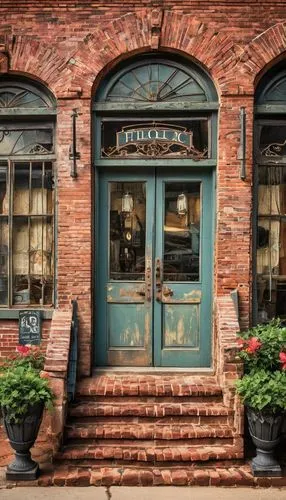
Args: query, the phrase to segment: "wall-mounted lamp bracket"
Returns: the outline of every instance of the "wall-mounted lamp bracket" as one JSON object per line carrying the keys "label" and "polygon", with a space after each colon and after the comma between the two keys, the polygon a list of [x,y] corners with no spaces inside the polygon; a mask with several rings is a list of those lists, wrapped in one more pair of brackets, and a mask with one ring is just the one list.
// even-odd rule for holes
{"label": "wall-mounted lamp bracket", "polygon": [[240,110],[240,142],[237,155],[237,159],[240,160],[240,179],[244,181],[245,179],[246,181],[246,112],[245,107],[241,107]]}
{"label": "wall-mounted lamp bracket", "polygon": [[70,173],[71,177],[76,178],[77,176],[77,168],[76,161],[80,158],[80,154],[77,150],[76,145],[76,138],[77,140],[76,133],[76,120],[80,114],[77,110],[76,107],[71,114],[72,120],[72,143],[70,147],[69,158],[71,160],[73,160]]}

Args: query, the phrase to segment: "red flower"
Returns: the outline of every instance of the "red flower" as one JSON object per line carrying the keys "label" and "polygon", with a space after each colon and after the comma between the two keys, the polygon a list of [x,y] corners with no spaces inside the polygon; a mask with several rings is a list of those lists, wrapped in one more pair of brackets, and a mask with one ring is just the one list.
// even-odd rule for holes
{"label": "red flower", "polygon": [[24,345],[19,345],[16,347],[16,351],[18,352],[24,357],[28,356],[30,352],[30,348],[28,346]]}
{"label": "red flower", "polygon": [[280,352],[279,357],[280,359],[280,363],[282,363],[282,370],[286,370],[286,353],[284,352]]}
{"label": "red flower", "polygon": [[45,372],[46,371],[41,371],[40,376],[40,378],[47,379],[51,378],[50,377],[49,373]]}
{"label": "red flower", "polygon": [[246,352],[250,354],[254,354],[262,345],[262,343],[255,337],[253,337],[249,339],[247,343],[248,345],[246,349]]}

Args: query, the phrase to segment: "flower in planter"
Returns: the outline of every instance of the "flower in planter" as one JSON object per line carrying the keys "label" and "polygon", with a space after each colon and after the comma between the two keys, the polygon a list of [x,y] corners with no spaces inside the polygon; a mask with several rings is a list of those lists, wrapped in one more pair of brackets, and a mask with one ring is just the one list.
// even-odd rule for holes
{"label": "flower in planter", "polygon": [[279,355],[280,363],[282,363],[281,369],[284,370],[286,370],[286,353],[284,352],[280,352]]}
{"label": "flower in planter", "polygon": [[246,352],[252,354],[256,353],[259,348],[263,345],[262,342],[259,341],[257,337],[251,337],[247,342]]}
{"label": "flower in planter", "polygon": [[21,354],[21,355],[25,357],[29,355],[30,351],[30,348],[26,345],[19,345],[16,347],[16,351]]}
{"label": "flower in planter", "polygon": [[284,350],[286,350],[286,328],[282,327],[279,319],[275,319],[267,324],[258,325],[246,331],[239,334],[240,335],[237,342],[240,349],[239,356],[244,362],[245,373],[248,373],[254,369],[257,370],[268,370],[272,372],[276,370],[280,370],[284,362],[280,355],[280,353],[284,354]]}

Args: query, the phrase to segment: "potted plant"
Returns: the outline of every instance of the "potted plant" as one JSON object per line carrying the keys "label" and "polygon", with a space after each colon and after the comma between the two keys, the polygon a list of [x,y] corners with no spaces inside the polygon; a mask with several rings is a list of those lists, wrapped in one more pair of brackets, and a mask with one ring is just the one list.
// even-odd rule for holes
{"label": "potted plant", "polygon": [[251,437],[257,449],[257,455],[252,461],[253,474],[257,476],[269,475],[274,476],[281,476],[281,468],[274,456],[274,451],[280,439],[282,424],[286,407],[286,328],[282,327],[279,319],[274,319],[269,324],[258,325],[240,334],[238,341],[240,348],[239,356],[244,362],[245,374],[236,384],[236,390],[246,407],[246,411]]}
{"label": "potted plant", "polygon": [[41,370],[43,366],[44,359],[38,348],[34,346],[19,346],[17,355],[9,359],[1,366],[0,383],[0,403],[3,415],[5,429],[12,447],[15,451],[15,460],[7,467],[6,478],[12,480],[34,480],[38,475],[39,471],[39,467],[37,463],[31,459],[30,449],[33,445],[37,437],[42,418],[44,407],[51,408],[53,400],[53,395],[46,377],[41,377]]}

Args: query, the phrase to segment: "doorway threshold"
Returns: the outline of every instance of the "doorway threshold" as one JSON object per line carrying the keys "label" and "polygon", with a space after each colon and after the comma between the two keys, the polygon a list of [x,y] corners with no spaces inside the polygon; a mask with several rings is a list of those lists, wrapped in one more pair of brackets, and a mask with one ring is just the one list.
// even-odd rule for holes
{"label": "doorway threshold", "polygon": [[215,375],[215,372],[213,368],[196,368],[174,367],[138,367],[130,366],[132,367],[122,366],[103,366],[99,367],[93,367],[93,373],[119,373],[156,374],[164,374],[179,373],[183,374],[185,373],[195,375]]}

